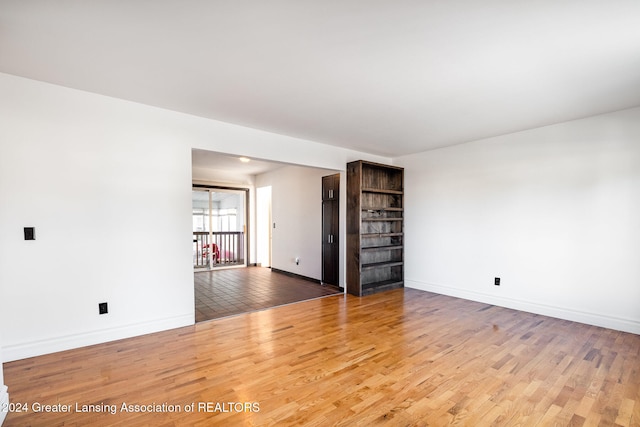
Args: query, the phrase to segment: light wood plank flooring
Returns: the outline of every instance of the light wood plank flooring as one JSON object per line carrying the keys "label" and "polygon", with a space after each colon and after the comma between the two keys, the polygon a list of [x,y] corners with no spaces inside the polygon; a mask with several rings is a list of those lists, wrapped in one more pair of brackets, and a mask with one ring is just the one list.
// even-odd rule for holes
{"label": "light wood plank flooring", "polygon": [[[6,426],[103,426],[112,425],[193,426],[290,425],[323,426],[343,425],[440,426],[640,426],[640,336],[408,289],[402,289],[365,297],[333,296],[221,319],[169,331],[5,364],[5,379],[13,403],[26,403],[28,411],[8,413]],[[71,405],[70,413],[34,412],[33,404]]]}

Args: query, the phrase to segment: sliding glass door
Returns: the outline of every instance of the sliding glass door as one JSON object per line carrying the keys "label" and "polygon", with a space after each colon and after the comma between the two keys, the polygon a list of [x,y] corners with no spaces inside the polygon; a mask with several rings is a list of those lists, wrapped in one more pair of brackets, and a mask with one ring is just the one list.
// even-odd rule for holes
{"label": "sliding glass door", "polygon": [[232,266],[246,266],[246,228],[246,198],[247,192],[243,190],[235,190],[212,188],[194,188],[192,195],[193,229],[193,259],[194,269],[201,270]]}

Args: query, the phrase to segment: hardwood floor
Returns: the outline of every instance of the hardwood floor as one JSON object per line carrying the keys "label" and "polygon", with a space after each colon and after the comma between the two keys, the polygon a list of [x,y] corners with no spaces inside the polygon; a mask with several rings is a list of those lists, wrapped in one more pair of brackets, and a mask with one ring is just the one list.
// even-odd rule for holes
{"label": "hardwood floor", "polygon": [[273,271],[269,268],[257,267],[224,269],[194,273],[196,323],[203,321],[259,310],[339,293],[338,288],[330,285],[322,286],[318,283]]}
{"label": "hardwood floor", "polygon": [[[191,426],[280,425],[330,426],[334,425],[469,426],[640,426],[640,336],[408,289],[401,289],[360,298],[347,295],[333,296],[212,321],[179,329],[5,364],[5,378],[13,405],[25,403],[27,411],[8,413],[6,426],[115,425]],[[34,412],[43,405],[70,405],[69,412]],[[140,407],[126,405],[158,405]]]}

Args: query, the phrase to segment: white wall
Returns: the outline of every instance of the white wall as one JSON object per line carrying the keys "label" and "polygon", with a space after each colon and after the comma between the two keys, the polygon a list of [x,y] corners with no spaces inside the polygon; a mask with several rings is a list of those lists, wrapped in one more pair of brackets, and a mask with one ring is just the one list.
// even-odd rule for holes
{"label": "white wall", "polygon": [[[175,143],[175,129],[163,119],[165,112],[148,110],[138,105],[6,76],[0,76],[0,115],[4,122],[1,130],[0,187],[3,202],[0,216],[0,294],[9,302],[1,314],[6,357],[10,360],[151,331],[186,325],[193,323],[193,290],[189,291],[191,247],[183,237],[191,232],[184,219],[190,211],[186,189],[191,184],[190,149]],[[23,241],[24,226],[35,226],[36,241]],[[99,302],[109,302],[109,314],[98,316]]]}
{"label": "white wall", "polygon": [[[322,177],[337,173],[333,170],[287,166],[271,172],[256,176],[256,187],[272,186],[272,221],[277,225],[272,231],[272,267],[281,270],[301,275],[318,280],[322,280],[322,250],[321,246],[322,232]],[[346,205],[344,191],[341,191],[341,252],[340,285],[344,286],[343,268],[344,240],[345,229],[343,213]],[[297,266],[295,260],[296,256],[301,260]],[[343,185],[344,177],[341,177],[341,185]]]}
{"label": "white wall", "polygon": [[[393,162],[406,168],[406,286],[632,332],[640,333],[640,146],[640,109],[632,109],[399,158]],[[494,286],[494,277],[501,277],[501,287]]]}
{"label": "white wall", "polygon": [[[342,168],[346,162],[360,158],[385,161],[374,156],[250,129],[7,75],[0,73],[0,201],[0,298],[3,302],[0,322],[5,360],[13,360],[51,352],[190,324],[194,322],[191,233],[191,148],[198,148],[333,169]],[[23,241],[24,226],[36,226],[36,241]],[[97,304],[104,301],[109,303],[110,314],[99,316]]]}
{"label": "white wall", "polygon": [[9,402],[9,397],[7,388],[4,383],[3,370],[3,364],[2,345],[1,336],[0,339],[0,424],[1,426],[8,412],[2,410],[8,407],[6,406]]}

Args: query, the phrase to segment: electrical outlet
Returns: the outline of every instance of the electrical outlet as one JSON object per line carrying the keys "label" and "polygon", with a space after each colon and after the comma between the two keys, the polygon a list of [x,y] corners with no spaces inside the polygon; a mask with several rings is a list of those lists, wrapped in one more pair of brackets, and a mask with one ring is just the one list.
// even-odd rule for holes
{"label": "electrical outlet", "polygon": [[104,303],[99,303],[99,313],[100,315],[109,313],[108,312],[108,306],[107,302],[102,302]]}
{"label": "electrical outlet", "polygon": [[500,286],[500,279],[499,277],[495,277],[494,281],[494,285],[496,286]]}
{"label": "electrical outlet", "polygon": [[24,227],[24,239],[27,240],[35,240],[35,228],[33,227]]}

